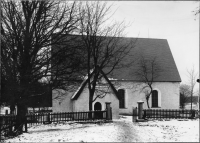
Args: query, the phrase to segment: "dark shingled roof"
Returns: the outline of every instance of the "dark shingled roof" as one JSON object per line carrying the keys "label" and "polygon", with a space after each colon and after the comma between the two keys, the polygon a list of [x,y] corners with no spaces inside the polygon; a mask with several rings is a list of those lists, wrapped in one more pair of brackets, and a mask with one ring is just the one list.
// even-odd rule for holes
{"label": "dark shingled roof", "polygon": [[152,58],[156,57],[157,64],[158,64],[162,71],[160,74],[154,81],[161,82],[181,82],[181,79],[177,68],[172,54],[170,48],[166,39],[159,39],[135,38],[122,38],[123,40],[121,41],[126,42],[130,40],[135,40],[137,41],[134,47],[130,50],[129,54],[123,61],[124,65],[125,64],[131,61],[133,61],[132,62],[131,66],[118,69],[115,69],[108,77],[112,79],[125,80],[129,80],[140,81],[137,76],[134,75],[133,71],[137,70],[137,66],[136,65],[137,61],[141,56],[139,55],[143,55],[143,57],[152,57]]}

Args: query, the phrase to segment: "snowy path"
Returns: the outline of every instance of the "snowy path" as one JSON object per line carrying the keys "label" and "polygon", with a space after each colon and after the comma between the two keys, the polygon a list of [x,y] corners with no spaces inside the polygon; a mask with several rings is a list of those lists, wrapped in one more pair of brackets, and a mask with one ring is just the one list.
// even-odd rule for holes
{"label": "snowy path", "polygon": [[65,124],[49,125],[43,125],[33,128],[29,129],[29,132],[23,134],[18,137],[11,139],[6,140],[6,142],[98,142],[125,142],[138,141],[140,140],[136,139],[135,140],[136,134],[132,128],[130,128],[130,123],[128,123],[120,121],[116,121],[112,123],[98,124],[79,124],[75,123],[70,125],[63,123]]}
{"label": "snowy path", "polygon": [[[199,142],[199,119],[193,120],[188,120],[182,119],[178,120],[172,119],[170,120],[165,120],[159,121],[157,120],[145,122],[135,122],[129,125],[134,129],[134,130],[137,134],[139,136],[139,140],[142,142]],[[123,120],[130,123],[131,119],[131,117],[127,117]]]}
{"label": "snowy path", "polygon": [[176,120],[164,121],[152,121],[136,123],[136,122],[133,123],[130,116],[126,116],[126,117],[113,121],[113,123],[95,124],[91,124],[65,123],[53,124],[47,125],[43,125],[32,127],[28,130],[28,133],[25,133],[15,138],[6,140],[6,142],[176,142],[174,141],[183,142],[192,142],[190,141],[199,142],[199,120],[180,121]]}

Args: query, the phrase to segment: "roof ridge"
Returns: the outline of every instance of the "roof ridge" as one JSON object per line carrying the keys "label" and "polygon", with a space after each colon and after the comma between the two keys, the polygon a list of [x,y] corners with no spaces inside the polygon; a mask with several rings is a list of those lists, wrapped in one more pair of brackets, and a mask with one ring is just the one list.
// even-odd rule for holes
{"label": "roof ridge", "polygon": [[[114,38],[119,38],[132,39],[144,39],[157,40],[166,40],[168,39],[158,38],[150,38],[136,37],[129,37],[131,36],[124,37],[118,36],[120,37],[116,37]],[[83,35],[75,34],[69,34],[67,35],[74,36],[81,36]],[[115,37],[113,36],[99,36],[100,37]],[[97,36],[98,38],[98,34]]]}

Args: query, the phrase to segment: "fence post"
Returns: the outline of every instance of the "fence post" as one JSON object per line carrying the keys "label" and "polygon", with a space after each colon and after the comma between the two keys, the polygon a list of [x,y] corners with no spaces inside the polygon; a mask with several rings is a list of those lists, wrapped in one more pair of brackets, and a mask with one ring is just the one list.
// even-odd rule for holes
{"label": "fence post", "polygon": [[2,137],[1,132],[1,126],[2,128],[1,122],[1,118],[0,120],[0,142],[1,140],[1,135]]}
{"label": "fence post", "polygon": [[[3,119],[0,115],[0,142],[1,140],[1,128],[3,124],[2,121],[3,123]],[[0,111],[1,113],[1,108]]]}
{"label": "fence post", "polygon": [[110,119],[112,120],[112,107],[110,107],[110,117],[111,115]]}
{"label": "fence post", "polygon": [[[51,123],[50,118],[50,113],[48,113],[47,118],[48,123]],[[65,115],[66,115],[66,114],[65,113]]]}
{"label": "fence post", "polygon": [[112,120],[111,109],[110,104],[112,103],[110,102],[106,102],[106,104],[107,116],[106,115],[107,120]]}
{"label": "fence post", "polygon": [[145,119],[146,119],[146,110],[144,110],[144,114],[142,118]]}
{"label": "fence post", "polygon": [[189,119],[194,119],[195,117],[195,110],[191,110],[191,115],[190,113],[191,117],[190,115]]}

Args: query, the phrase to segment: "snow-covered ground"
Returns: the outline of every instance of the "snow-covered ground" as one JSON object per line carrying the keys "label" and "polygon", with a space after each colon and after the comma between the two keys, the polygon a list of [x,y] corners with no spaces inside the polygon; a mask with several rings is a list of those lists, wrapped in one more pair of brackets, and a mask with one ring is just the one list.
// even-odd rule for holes
{"label": "snow-covered ground", "polygon": [[199,142],[199,119],[193,120],[165,120],[161,121],[157,120],[145,122],[132,122],[132,116],[124,116],[119,119],[115,120],[111,123],[84,124],[68,122],[64,123],[54,124],[35,126],[28,129],[28,133],[24,133],[16,138],[8,139],[4,142],[177,142]]}

